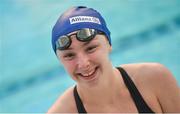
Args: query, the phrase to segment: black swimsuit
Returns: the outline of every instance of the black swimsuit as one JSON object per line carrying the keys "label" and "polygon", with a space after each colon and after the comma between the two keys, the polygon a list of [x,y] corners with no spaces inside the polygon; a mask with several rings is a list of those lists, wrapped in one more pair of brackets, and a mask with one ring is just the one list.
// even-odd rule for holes
{"label": "black swimsuit", "polygon": [[[117,68],[120,72],[123,78],[124,82],[126,85],[136,106],[139,113],[154,113],[148,105],[147,105],[142,96],[131,79],[124,69],[120,67],[117,67]],[[82,102],[80,97],[77,91],[76,85],[74,88],[74,96],[77,108],[79,113],[87,113]]]}

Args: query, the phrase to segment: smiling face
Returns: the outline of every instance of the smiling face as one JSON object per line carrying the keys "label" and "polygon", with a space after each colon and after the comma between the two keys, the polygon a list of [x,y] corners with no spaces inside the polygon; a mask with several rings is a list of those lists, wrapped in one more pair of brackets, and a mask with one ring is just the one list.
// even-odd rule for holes
{"label": "smiling face", "polygon": [[91,41],[87,42],[82,42],[78,40],[77,40],[75,35],[72,35],[71,38],[72,42],[69,48],[65,50],[57,50],[56,52],[58,57],[64,66],[67,71],[74,80],[79,84],[88,85],[86,84],[100,83],[100,80],[106,75],[108,71],[108,67],[109,67],[111,63],[109,60],[109,54],[111,50],[111,47],[107,39],[104,35],[96,35]]}

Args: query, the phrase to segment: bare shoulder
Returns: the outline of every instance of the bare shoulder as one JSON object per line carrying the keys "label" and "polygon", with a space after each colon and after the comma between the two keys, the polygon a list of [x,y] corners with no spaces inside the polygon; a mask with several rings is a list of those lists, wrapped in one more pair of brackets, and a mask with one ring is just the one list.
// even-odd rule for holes
{"label": "bare shoulder", "polygon": [[76,113],[77,111],[74,99],[73,92],[73,87],[70,88],[63,93],[56,101],[51,107],[48,111],[47,114],[50,113]]}
{"label": "bare shoulder", "polygon": [[[178,85],[176,80],[168,68],[161,64],[157,63],[140,63],[136,64],[126,64],[121,66],[130,74],[131,78],[132,77],[139,88],[142,88],[150,89],[157,98],[159,103],[161,106],[163,112],[180,112],[180,89]],[[143,89],[141,90],[145,91]]]}
{"label": "bare shoulder", "polygon": [[[163,65],[159,63],[136,63],[134,64],[125,64],[121,66],[126,69],[129,73],[134,74],[132,75],[134,79],[135,78],[146,79],[144,80],[148,79],[148,81],[157,81],[161,80],[162,82],[162,80],[167,81],[172,81],[168,79],[174,79],[173,75],[172,74],[169,70],[168,68]],[[157,83],[162,83],[160,82],[159,82]]]}
{"label": "bare shoulder", "polygon": [[163,88],[167,86],[169,87],[169,86],[173,84],[177,86],[178,87],[177,83],[174,77],[168,68],[163,65],[159,63],[139,63],[135,64],[126,64],[121,66],[126,70],[127,70],[127,72],[131,74],[129,75],[133,78],[136,83],[141,84],[145,84],[152,87],[157,91],[160,91],[157,89],[163,89],[160,87],[164,87]]}

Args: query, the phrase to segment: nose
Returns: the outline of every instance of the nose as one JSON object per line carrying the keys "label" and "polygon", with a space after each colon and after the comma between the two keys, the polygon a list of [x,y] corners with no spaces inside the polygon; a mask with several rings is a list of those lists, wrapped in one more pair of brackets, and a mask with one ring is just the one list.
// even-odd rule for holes
{"label": "nose", "polygon": [[90,63],[89,58],[87,54],[79,54],[78,57],[77,64],[79,69],[86,70],[88,70],[90,66]]}

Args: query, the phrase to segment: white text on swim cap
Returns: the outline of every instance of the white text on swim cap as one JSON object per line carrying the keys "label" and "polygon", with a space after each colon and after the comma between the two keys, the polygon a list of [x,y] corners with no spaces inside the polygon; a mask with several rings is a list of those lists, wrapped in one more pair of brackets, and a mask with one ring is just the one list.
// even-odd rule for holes
{"label": "white text on swim cap", "polygon": [[98,18],[89,16],[74,16],[76,17],[72,17],[68,20],[70,20],[70,24],[72,24],[84,22],[89,22],[94,23],[101,24]]}

